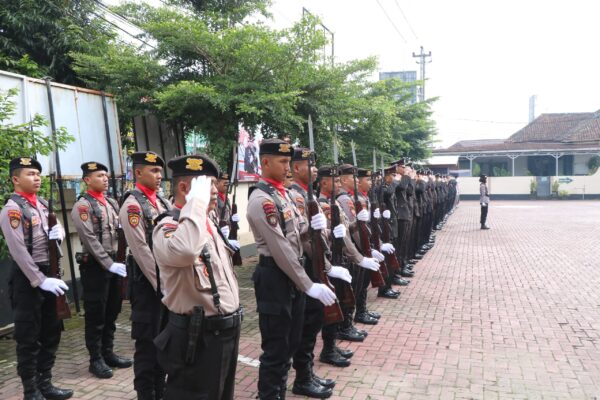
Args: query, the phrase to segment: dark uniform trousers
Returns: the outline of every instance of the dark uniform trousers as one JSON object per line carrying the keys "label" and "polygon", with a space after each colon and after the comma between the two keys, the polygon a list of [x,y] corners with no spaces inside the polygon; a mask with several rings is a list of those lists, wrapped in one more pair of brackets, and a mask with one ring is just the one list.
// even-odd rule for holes
{"label": "dark uniform trousers", "polygon": [[83,287],[83,301],[85,312],[85,342],[92,361],[112,353],[116,327],[115,322],[121,310],[120,277],[104,269],[93,257],[88,255],[86,260],[80,264],[81,283]]}
{"label": "dark uniform trousers", "polygon": [[158,334],[159,328],[160,311],[162,307],[162,303],[155,290],[136,264],[131,256],[128,261],[128,270],[130,289],[131,315],[132,327],[131,336],[135,341],[134,364],[134,389],[141,392],[156,391],[156,398],[160,398],[165,386],[165,372],[158,362],[156,348],[153,341]]}
{"label": "dark uniform trousers", "polygon": [[402,268],[405,266],[405,261],[407,261],[408,249],[407,242],[407,233],[410,221],[404,220],[398,220],[398,236],[396,237],[396,241],[395,246],[397,250],[397,255]]}
{"label": "dark uniform trousers", "polygon": [[480,222],[483,226],[486,223],[487,219],[488,211],[488,207],[490,206],[481,206],[481,211]]}
{"label": "dark uniform trousers", "polygon": [[[63,322],[57,319],[56,310],[56,296],[52,293],[43,291],[38,288],[33,288],[27,278],[15,263],[13,263],[9,285],[9,295],[12,306],[14,318],[14,338],[16,342],[17,364],[17,373],[23,380],[35,378],[37,373],[50,374],[55,361],[55,356],[60,340]],[[38,265],[41,271],[47,275],[49,266]]]}
{"label": "dark uniform trousers", "polygon": [[351,271],[352,277],[352,284],[355,295],[356,303],[356,315],[367,312],[367,308],[366,304],[367,300],[368,288],[370,284],[370,272],[356,265]]}
{"label": "dark uniform trousers", "polygon": [[[306,295],[304,315],[304,320],[302,330],[301,341],[297,350],[293,356],[293,367],[296,371],[305,372],[311,368],[313,364],[314,354],[314,348],[316,344],[318,333],[322,329],[324,320],[323,307],[321,302]],[[312,263],[310,259],[305,258],[305,269],[308,275],[314,282],[312,268]]]}
{"label": "dark uniform trousers", "polygon": [[261,337],[261,346],[263,353],[260,357],[258,392],[259,399],[263,400],[284,399],[287,386],[287,377],[291,364],[291,359],[300,346],[304,321],[305,294],[299,291],[288,277],[271,260],[270,262],[261,260],[255,270],[253,277]]}
{"label": "dark uniform trousers", "polygon": [[[202,328],[196,340],[192,339],[194,350],[190,349],[189,317],[175,314],[169,312],[169,322],[155,340],[158,361],[167,373],[168,377],[164,400],[233,400],[241,324],[239,322],[234,326],[218,330]],[[204,325],[208,324],[204,318]]]}

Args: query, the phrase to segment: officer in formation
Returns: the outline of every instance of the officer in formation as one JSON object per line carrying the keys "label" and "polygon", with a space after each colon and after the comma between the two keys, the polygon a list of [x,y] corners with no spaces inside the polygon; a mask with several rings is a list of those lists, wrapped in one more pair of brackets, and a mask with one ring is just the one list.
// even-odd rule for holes
{"label": "officer in formation", "polygon": [[90,161],[82,164],[83,179],[88,189],[73,206],[71,217],[82,244],[82,252],[75,254],[80,267],[80,276],[83,289],[83,302],[85,313],[85,341],[90,357],[89,372],[101,379],[107,379],[113,376],[112,368],[131,368],[132,361],[116,355],[113,351],[116,322],[122,303],[121,292],[122,278],[127,275],[125,264],[115,261],[117,246],[117,231],[120,227],[119,218],[119,207],[116,200],[105,196],[109,181],[107,167],[99,162]]}
{"label": "officer in formation", "polygon": [[[322,328],[323,346],[320,361],[341,367],[347,367],[353,354],[336,346],[335,339],[365,341],[368,332],[356,329],[351,322],[376,325],[381,315],[367,310],[366,299],[372,273],[386,273],[385,280],[381,279],[379,297],[398,298],[399,294],[391,285],[408,285],[404,278],[414,276],[414,265],[435,243],[434,230],[441,229],[455,203],[456,187],[447,177],[436,180],[430,179],[430,171],[418,169],[404,159],[394,162],[378,181],[372,177],[372,171],[356,168],[350,165],[323,166],[317,170],[319,207],[316,216],[308,214],[309,194],[315,173],[308,162],[314,155],[308,148],[293,149],[286,141],[264,140],[260,148],[263,176],[250,196],[247,217],[254,235],[260,259],[253,277],[258,310],[263,352],[260,361],[258,389],[260,399],[284,399],[287,386],[287,375],[292,361],[297,373],[292,392],[314,398],[329,398],[336,381],[316,376],[314,369],[314,350],[317,329]],[[325,271],[336,291],[332,293],[314,275],[311,259],[311,240],[323,240],[327,240]],[[372,222],[371,229],[378,229],[378,224],[389,223],[390,243],[368,239],[367,243],[359,237],[357,224]],[[323,306],[340,301],[344,319],[338,323],[323,325]],[[383,212],[369,202],[369,191],[381,191]],[[343,261],[339,262],[335,255],[336,240],[343,244]],[[347,304],[344,300],[346,287],[350,287],[355,303]],[[386,254],[397,261],[397,274],[387,265]],[[307,235],[308,228],[324,232],[323,237]],[[334,209],[341,212],[341,219],[334,219]],[[325,225],[321,222],[321,213],[325,214],[327,221]],[[371,187],[373,181],[377,181],[377,188]],[[291,168],[292,180],[287,176]]]}
{"label": "officer in formation", "polygon": [[48,203],[37,195],[40,189],[42,168],[39,162],[29,157],[18,157],[9,162],[9,173],[15,190],[0,212],[0,226],[4,235],[13,263],[9,281],[9,292],[14,318],[14,338],[16,342],[17,364],[17,372],[22,382],[25,400],[67,399],[73,396],[73,391],[55,387],[51,381],[56,352],[59,345],[63,326],[57,315],[57,296],[63,296],[68,289],[67,284],[60,279],[50,276],[49,244],[64,239],[64,232],[59,223],[49,230],[48,221]]}

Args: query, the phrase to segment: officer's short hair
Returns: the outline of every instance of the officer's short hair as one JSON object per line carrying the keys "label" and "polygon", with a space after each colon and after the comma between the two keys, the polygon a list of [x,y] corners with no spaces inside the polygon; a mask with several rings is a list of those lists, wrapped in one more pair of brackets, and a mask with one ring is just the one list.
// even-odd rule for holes
{"label": "officer's short hair", "polygon": [[22,172],[23,168],[18,168],[16,169],[12,169],[10,172],[10,177],[16,177],[20,176],[21,172]]}

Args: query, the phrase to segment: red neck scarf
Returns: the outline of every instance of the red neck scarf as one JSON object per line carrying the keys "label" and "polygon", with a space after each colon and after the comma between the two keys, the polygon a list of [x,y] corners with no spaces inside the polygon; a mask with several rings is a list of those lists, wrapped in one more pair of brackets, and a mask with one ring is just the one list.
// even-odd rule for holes
{"label": "red neck scarf", "polygon": [[182,209],[183,205],[180,205],[176,203],[173,204],[176,208],[181,209]]}
{"label": "red neck scarf", "polygon": [[350,196],[350,197],[354,197],[354,190],[349,189],[348,191],[347,189],[347,191]]}
{"label": "red neck scarf", "polygon": [[304,189],[304,191],[308,192],[308,185],[306,185],[303,183],[299,181],[296,181],[296,182],[300,187]]}
{"label": "red neck scarf", "polygon": [[218,195],[220,199],[224,202],[226,202],[226,194],[224,193],[219,192]]}
{"label": "red neck scarf", "polygon": [[364,197],[368,197],[368,192],[366,192],[360,191],[360,192]]}
{"label": "red neck scarf", "polygon": [[331,193],[329,192],[327,192],[323,190],[321,190],[320,194],[325,197],[328,198],[330,198],[331,197]]}
{"label": "red neck scarf", "polygon": [[99,202],[105,206],[106,206],[107,202],[103,192],[94,191],[94,190],[89,189],[88,188],[87,193],[94,198]]}
{"label": "red neck scarf", "polygon": [[37,197],[36,193],[29,193],[21,192],[17,192],[15,193],[26,199],[33,207],[37,207]]}
{"label": "red neck scarf", "polygon": [[155,190],[152,190],[144,186],[139,183],[136,183],[136,188],[146,195],[146,196],[150,201],[155,208],[159,208],[157,206],[157,195]]}
{"label": "red neck scarf", "polygon": [[280,192],[280,193],[285,199],[285,194],[286,190],[284,186],[283,187],[283,182],[281,182],[268,178],[261,178],[265,181],[270,184],[276,189]]}

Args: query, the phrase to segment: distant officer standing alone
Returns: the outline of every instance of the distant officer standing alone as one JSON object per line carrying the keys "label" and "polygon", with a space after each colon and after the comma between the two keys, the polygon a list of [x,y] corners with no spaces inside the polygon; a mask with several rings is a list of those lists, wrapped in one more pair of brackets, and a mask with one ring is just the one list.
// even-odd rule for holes
{"label": "distant officer standing alone", "polygon": [[[334,304],[336,295],[325,284],[313,283],[304,270],[302,258],[303,252],[303,244],[308,238],[307,231],[308,227],[303,217],[292,202],[283,185],[290,168],[293,147],[284,141],[276,139],[263,140],[260,146],[260,158],[262,169],[261,178],[249,199],[247,217],[256,242],[260,260],[253,276],[261,336],[261,345],[263,352],[260,358],[258,389],[259,399],[266,400],[284,399],[287,382],[287,375],[291,365],[291,357],[296,352],[301,340],[305,302],[305,293],[327,305]],[[327,227],[326,217],[320,212],[309,221],[314,229],[323,229]]]}
{"label": "distant officer standing alone", "polygon": [[100,379],[107,379],[113,376],[112,367],[126,368],[132,366],[132,361],[118,356],[113,352],[114,338],[117,317],[121,310],[122,302],[120,288],[121,278],[126,276],[126,265],[114,261],[117,245],[117,230],[119,226],[119,208],[115,200],[104,196],[104,191],[108,190],[108,167],[95,161],[82,164],[83,178],[88,188],[74,205],[71,214],[72,219],[82,244],[83,252],[76,255],[80,265],[81,281],[83,288],[83,300],[85,312],[85,341],[90,357],[89,372]]}
{"label": "distant officer standing alone", "polygon": [[480,196],[481,214],[480,219],[481,229],[484,230],[491,229],[486,225],[487,218],[490,199],[488,190],[487,185],[487,175],[481,175],[479,180],[480,184]]}
{"label": "distant officer standing alone", "polygon": [[166,400],[233,400],[242,314],[239,303],[239,289],[231,258],[233,251],[215,223],[207,216],[217,207],[217,194],[216,181],[219,171],[215,162],[205,155],[177,157],[169,161],[168,166],[173,172],[174,209],[159,218],[153,237],[154,246],[153,251],[160,269],[164,295],[162,301],[168,310],[168,323],[155,340],[159,362],[167,374]]}

